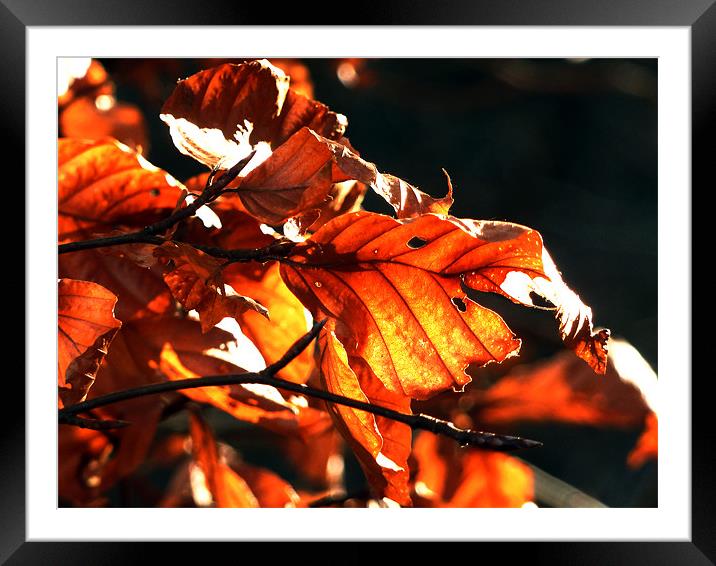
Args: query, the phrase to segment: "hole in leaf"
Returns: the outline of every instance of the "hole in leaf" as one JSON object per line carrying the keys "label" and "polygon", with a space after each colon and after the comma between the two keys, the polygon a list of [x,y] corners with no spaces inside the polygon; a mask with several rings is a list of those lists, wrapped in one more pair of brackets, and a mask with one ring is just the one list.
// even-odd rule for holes
{"label": "hole in leaf", "polygon": [[465,302],[462,298],[456,297],[452,297],[451,301],[456,308],[461,312],[466,312],[467,308],[467,306]]}
{"label": "hole in leaf", "polygon": [[156,197],[159,196],[160,192],[159,189],[155,188],[154,188],[150,190],[150,194],[152,197]]}
{"label": "hole in leaf", "polygon": [[407,243],[407,246],[413,249],[418,249],[426,245],[427,244],[427,240],[425,240],[417,236],[413,236]]}
{"label": "hole in leaf", "polygon": [[555,308],[555,305],[534,291],[530,291],[529,298],[530,296],[530,300],[534,306],[538,307],[552,309],[550,308]]}

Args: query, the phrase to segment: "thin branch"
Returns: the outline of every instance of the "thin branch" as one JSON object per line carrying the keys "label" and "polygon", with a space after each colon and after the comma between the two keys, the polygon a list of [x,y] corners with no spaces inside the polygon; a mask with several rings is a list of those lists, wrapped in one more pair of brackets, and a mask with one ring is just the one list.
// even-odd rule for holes
{"label": "thin branch", "polygon": [[519,437],[491,433],[455,427],[452,423],[424,414],[406,414],[381,406],[357,400],[279,378],[274,375],[299,355],[316,337],[326,321],[322,321],[315,324],[311,330],[294,344],[278,361],[259,372],[217,375],[157,383],[105,395],[59,410],[60,419],[103,406],[143,396],[209,386],[221,386],[243,384],[263,384],[341,405],[361,410],[405,424],[416,430],[421,429],[452,438],[463,446],[472,446],[500,451],[504,451],[541,446],[540,442]]}
{"label": "thin branch", "polygon": [[58,419],[59,424],[63,424],[75,426],[81,428],[96,430],[107,430],[126,427],[130,425],[130,422],[121,420],[104,420],[79,417],[72,414],[63,414],[60,412]]}
{"label": "thin branch", "polygon": [[166,240],[157,236],[183,220],[194,215],[199,208],[217,198],[231,181],[235,179],[253,156],[252,153],[229,169],[217,180],[213,182],[213,176],[210,176],[207,185],[202,193],[190,204],[176,211],[166,218],[146,227],[141,230],[116,236],[68,243],[59,245],[57,253],[61,254],[84,250],[128,244],[144,243],[160,245]]}

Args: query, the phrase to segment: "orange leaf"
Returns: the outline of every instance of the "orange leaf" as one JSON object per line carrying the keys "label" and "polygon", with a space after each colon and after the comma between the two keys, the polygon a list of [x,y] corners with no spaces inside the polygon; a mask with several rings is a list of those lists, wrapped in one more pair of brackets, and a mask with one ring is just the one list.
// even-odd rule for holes
{"label": "orange leaf", "polygon": [[[215,386],[180,390],[181,393],[197,402],[210,404],[228,413],[239,420],[260,425],[277,432],[286,433],[313,434],[315,430],[325,428],[327,416],[323,413],[307,406],[304,399],[296,397],[286,400],[276,388],[261,384],[247,384],[243,385]],[[213,353],[208,351],[201,357],[199,365],[185,355],[180,357],[168,341],[162,349],[159,368],[168,380],[177,380],[197,378],[208,375],[243,373],[246,372],[225,359],[207,357]]]}
{"label": "orange leaf", "polygon": [[122,323],[114,317],[114,307],[118,298],[102,286],[92,282],[67,279],[60,279],[58,286],[58,378],[59,394],[61,406],[69,406],[83,401],[94,381],[98,370],[107,353],[108,347]]}
{"label": "orange leaf", "polygon": [[610,357],[605,375],[596,381],[591,370],[571,354],[564,352],[545,362],[526,366],[518,366],[486,391],[475,391],[471,392],[477,406],[478,421],[488,423],[511,423],[523,421],[547,421],[566,422],[585,425],[631,427],[640,425],[650,410],[640,390],[615,368],[616,355]]}
{"label": "orange leaf", "polygon": [[64,137],[93,140],[111,137],[146,155],[148,147],[146,125],[142,113],[135,105],[116,101],[111,94],[100,94],[96,96],[78,98],[64,108],[59,117],[60,131]]}
{"label": "orange leaf", "polygon": [[257,499],[259,507],[266,508],[288,508],[297,507],[300,498],[293,487],[286,481],[275,473],[266,469],[241,463],[231,466],[243,479],[249,487]]}
{"label": "orange leaf", "polygon": [[371,187],[391,204],[400,218],[406,218],[429,212],[446,214],[453,202],[451,185],[448,195],[441,199],[435,199],[394,176],[381,174],[373,164],[362,159],[345,145],[321,136],[309,128],[302,128],[279,147],[263,162],[236,183],[236,189],[248,211],[261,221],[271,224],[278,224],[295,215],[319,208],[328,198],[335,183],[351,180],[359,181]]}
{"label": "orange leaf", "polygon": [[289,77],[265,60],[257,60],[239,65],[226,64],[200,72],[179,82],[163,106],[160,117],[169,126],[173,141],[179,150],[212,168],[216,166],[226,168],[248,154],[258,142],[267,142],[275,149],[300,128],[306,126],[331,139],[341,138],[347,123],[345,117],[330,111],[326,106],[289,89]]}
{"label": "orange leaf", "polygon": [[[411,431],[409,426],[367,412],[336,404],[328,404],[328,409],[338,429],[351,446],[377,498],[386,497],[404,506],[411,506],[408,485],[408,467],[407,460],[410,453]],[[403,395],[393,394],[387,391],[373,375],[368,365],[356,363],[356,371],[351,367],[345,350],[332,331],[324,330],[321,335],[321,380],[325,389],[335,394],[389,408],[406,414],[410,414],[410,400]]]}
{"label": "orange leaf", "polygon": [[645,422],[645,428],[634,449],[629,453],[627,461],[630,468],[635,469],[644,465],[647,461],[658,457],[658,420],[656,414],[652,412],[647,415]]}
{"label": "orange leaf", "polygon": [[109,232],[118,224],[140,227],[165,216],[173,210],[185,191],[182,185],[173,179],[166,173],[150,164],[134,151],[114,140],[91,141],[72,139],[60,139],[58,143],[58,214],[59,241],[64,242],[85,239],[97,232]]}
{"label": "orange leaf", "polygon": [[[462,270],[475,270],[505,257],[499,246],[476,238],[450,220],[430,215],[403,222],[379,214],[360,212],[341,216],[324,226],[307,241],[295,247],[291,257],[292,264],[282,264],[281,273],[288,286],[312,312],[315,319],[329,317],[337,320],[336,334],[351,357],[362,357],[387,389],[414,399],[424,399],[450,387],[461,389],[471,379],[464,371],[470,363],[485,364],[492,361],[501,361],[518,351],[520,343],[497,314],[467,299],[460,286],[461,271],[453,271],[451,266],[469,251],[481,246],[483,252]],[[425,245],[414,245],[418,236]]]}
{"label": "orange leaf", "polygon": [[414,482],[414,487],[418,501],[426,506],[433,507],[457,507],[461,508],[474,507],[520,507],[525,503],[534,500],[534,478],[532,470],[525,464],[514,458],[501,453],[461,448],[450,440],[427,433],[422,432],[417,436],[413,453],[417,463],[417,471]]}
{"label": "orange leaf", "polygon": [[247,310],[253,310],[268,318],[268,310],[251,298],[238,294],[231,285],[224,284],[221,271],[225,262],[208,255],[187,244],[167,242],[154,250],[154,255],[165,261],[166,269],[164,275],[164,280],[174,296],[188,310],[197,310],[201,321],[202,331],[206,332],[226,317],[235,318]]}
{"label": "orange leaf", "polygon": [[471,378],[464,372],[469,364],[483,365],[493,361],[500,362],[518,351],[520,344],[499,315],[467,298],[461,284],[479,288],[485,280],[491,290],[497,290],[492,280],[514,281],[510,274],[526,275],[517,282],[524,284],[536,276],[546,287],[549,281],[542,268],[542,242],[539,233],[527,229],[494,231],[491,223],[470,222],[428,214],[403,222],[376,213],[359,212],[342,216],[325,225],[308,240],[294,247],[290,263],[282,264],[281,273],[288,286],[312,312],[314,318],[330,317],[339,321],[336,334],[351,356],[362,357],[389,391],[404,394],[414,399],[424,399],[451,387],[459,391]]}
{"label": "orange leaf", "polygon": [[[258,507],[258,501],[244,480],[224,462],[220,458],[215,439],[207,423],[196,414],[190,413],[190,427],[193,454],[201,472],[201,478],[205,483],[216,507],[225,508],[235,508]],[[195,474],[192,478],[192,487],[197,500],[197,490],[205,488]]]}
{"label": "orange leaf", "polygon": [[[252,296],[267,308],[271,318],[269,319],[252,310],[245,310],[236,317],[243,334],[253,342],[267,364],[278,360],[293,343],[306,333],[309,327],[303,305],[291,292],[280,277],[278,265],[272,264],[261,266],[249,264],[233,264],[224,271],[224,280],[239,292]],[[298,383],[306,383],[314,365],[310,346],[278,373],[285,379]]]}
{"label": "orange leaf", "polygon": [[[174,303],[171,294],[163,280],[160,267],[147,268],[137,263],[133,251],[139,246],[119,246],[133,250],[115,250],[121,255],[109,255],[98,249],[60,255],[58,261],[59,277],[94,281],[108,289],[118,297],[115,314],[122,322],[171,313],[174,309]],[[139,255],[146,257],[146,252],[139,251]]]}

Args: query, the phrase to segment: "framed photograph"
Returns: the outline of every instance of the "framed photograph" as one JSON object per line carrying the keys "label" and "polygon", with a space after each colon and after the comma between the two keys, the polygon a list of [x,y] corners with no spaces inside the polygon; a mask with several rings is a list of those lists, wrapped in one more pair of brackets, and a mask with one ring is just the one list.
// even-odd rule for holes
{"label": "framed photograph", "polygon": [[[125,563],[143,556],[149,543],[167,559],[188,554],[184,542],[357,542],[350,559],[370,562],[374,542],[490,542],[511,557],[554,563],[714,563],[714,468],[707,450],[714,426],[705,418],[708,392],[692,371],[691,290],[691,204],[693,183],[705,184],[713,168],[705,139],[716,86],[716,8],[704,0],[647,6],[635,0],[613,7],[583,2],[492,6],[485,2],[385,3],[373,11],[341,16],[331,7],[311,6],[322,22],[293,7],[270,16],[225,3],[2,2],[0,19],[7,56],[2,59],[10,153],[6,167],[25,180],[25,384],[9,379],[9,398],[24,399],[24,414],[4,427],[2,558],[10,563]],[[323,557],[344,561],[346,545],[331,545]]]}

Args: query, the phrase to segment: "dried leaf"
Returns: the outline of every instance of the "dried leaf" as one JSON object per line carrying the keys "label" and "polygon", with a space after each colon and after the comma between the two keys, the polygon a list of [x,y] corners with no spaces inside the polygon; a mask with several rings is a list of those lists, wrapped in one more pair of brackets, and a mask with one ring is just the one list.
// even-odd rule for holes
{"label": "dried leaf", "polygon": [[238,294],[231,285],[225,284],[221,272],[225,262],[208,255],[187,244],[167,242],[154,250],[155,256],[163,260],[166,266],[164,280],[174,296],[187,310],[198,310],[203,332],[206,332],[226,317],[237,318],[247,310],[253,310],[268,318],[268,310],[253,299]]}
{"label": "dried leaf", "polygon": [[[338,429],[352,448],[365,473],[376,498],[386,497],[404,506],[411,506],[408,484],[408,467],[407,460],[410,453],[411,431],[409,426],[367,412],[336,404],[328,404],[328,409]],[[351,367],[345,350],[332,331],[324,330],[321,335],[321,381],[325,389],[335,394],[389,408],[410,415],[410,398],[388,392],[372,374],[370,368],[356,360],[356,370]]]}
{"label": "dried leaf", "polygon": [[339,139],[347,127],[345,117],[332,112],[325,106],[289,89],[289,79],[283,72],[264,59],[238,65],[226,64],[200,72],[178,83],[174,91],[162,108],[161,119],[169,126],[173,141],[179,150],[212,168],[219,166],[226,168],[248,154],[258,142],[268,142],[274,149],[302,127],[307,126],[332,139]]}
{"label": "dried leaf", "polygon": [[114,307],[118,298],[102,286],[92,282],[67,279],[60,279],[58,286],[58,381],[60,404],[67,407],[85,400],[88,391],[94,382],[98,370],[107,353],[108,347],[122,323],[114,317]]}
{"label": "dried leaf", "polygon": [[259,506],[258,501],[245,481],[220,458],[218,449],[212,432],[207,423],[193,412],[190,416],[190,428],[194,458],[201,472],[198,479],[194,473],[191,480],[194,497],[198,504],[203,500],[203,494],[198,496],[197,491],[207,489],[215,506],[222,508],[254,508]]}
{"label": "dried leaf", "polygon": [[146,155],[148,148],[147,128],[142,114],[138,107],[132,104],[121,102],[117,102],[111,94],[100,94],[95,97],[82,97],[75,100],[64,108],[59,117],[59,126],[63,137],[92,140],[98,140],[110,137],[115,139],[135,150]]}
{"label": "dried leaf", "polygon": [[[467,299],[460,286],[461,276],[466,271],[476,271],[493,263],[506,260],[506,255],[499,245],[477,239],[452,221],[432,215],[421,216],[413,221],[399,221],[379,214],[361,212],[342,216],[324,226],[307,241],[294,247],[290,264],[282,264],[281,274],[288,286],[311,311],[315,319],[327,317],[337,320],[336,335],[345,346],[349,356],[364,358],[388,391],[422,400],[450,387],[460,389],[471,380],[464,370],[471,362],[483,365],[492,361],[501,361],[518,350],[520,343],[497,314]],[[478,246],[482,251],[458,271],[452,265]],[[422,238],[426,245],[414,246],[415,237]]]}
{"label": "dried leaf", "polygon": [[496,291],[495,281],[514,281],[512,274],[526,276],[518,281],[529,282],[531,276],[549,282],[542,268],[542,240],[537,232],[525,229],[495,231],[492,222],[484,224],[430,215],[402,221],[374,213],[360,212],[342,216],[324,226],[307,241],[296,245],[292,252],[291,263],[282,265],[281,273],[288,286],[317,318],[327,317],[338,320],[337,335],[351,356],[362,357],[389,391],[404,394],[414,399],[425,399],[447,388],[461,389],[471,378],[464,372],[469,364],[483,365],[492,361],[500,362],[518,351],[520,343],[498,315],[467,297],[461,285]]}
{"label": "dried leaf", "polygon": [[460,508],[487,507],[519,507],[534,499],[534,474],[528,466],[514,458],[501,453],[461,448],[450,440],[427,433],[422,432],[417,436],[413,454],[417,462],[417,471],[414,482],[416,498],[420,504],[430,507],[456,507]]}
{"label": "dried leaf", "polygon": [[636,469],[644,465],[647,461],[658,457],[658,420],[656,414],[652,412],[647,415],[645,422],[645,428],[634,449],[628,454],[627,462],[630,468]]}
{"label": "dried leaf", "polygon": [[[261,384],[246,384],[240,385],[214,386],[180,390],[182,394],[197,402],[210,404],[243,421],[253,423],[283,434],[290,433],[309,434],[325,427],[327,416],[323,413],[309,407],[303,398],[293,397],[288,400],[274,387]],[[185,356],[178,356],[170,342],[166,342],[162,351],[159,368],[166,378],[170,380],[190,379],[208,375],[235,374],[246,373],[243,369],[233,364],[223,357],[207,358],[205,351],[200,365]],[[212,353],[218,356],[217,352]]]}
{"label": "dried leaf", "polygon": [[140,155],[114,140],[91,141],[72,139],[60,139],[58,143],[58,221],[58,241],[63,242],[87,239],[94,233],[112,231],[116,225],[141,226],[164,217],[172,211],[185,191],[184,187],[166,173],[150,164]]}
{"label": "dried leaf", "polygon": [[332,192],[335,183],[353,180],[368,185],[391,204],[400,218],[408,218],[425,213],[446,214],[453,202],[451,185],[448,195],[441,199],[435,199],[396,177],[379,173],[375,165],[362,159],[347,146],[321,136],[309,128],[302,128],[279,147],[262,163],[236,182],[235,188],[249,212],[261,221],[271,224],[278,224],[289,218],[320,208]]}
{"label": "dried leaf", "polygon": [[471,395],[476,403],[477,418],[480,422],[497,424],[533,421],[565,422],[584,425],[630,427],[639,426],[650,411],[641,391],[616,369],[611,356],[604,376],[595,380],[593,371],[567,351],[545,362],[524,366],[518,366],[485,391],[472,391]]}

